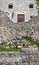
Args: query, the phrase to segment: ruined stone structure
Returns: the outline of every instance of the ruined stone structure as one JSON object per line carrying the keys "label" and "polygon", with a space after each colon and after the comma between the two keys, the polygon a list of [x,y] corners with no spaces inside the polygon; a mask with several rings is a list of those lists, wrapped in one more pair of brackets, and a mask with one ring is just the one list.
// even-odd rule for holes
{"label": "ruined stone structure", "polygon": [[7,16],[5,12],[1,11],[3,12],[0,12],[0,41],[3,40],[7,41],[6,40],[16,39],[17,41],[17,37],[19,40],[22,36],[29,35],[33,36],[33,38],[39,40],[39,16],[33,16],[30,21],[26,22],[12,23],[14,22],[10,20],[8,16]]}
{"label": "ruined stone structure", "polygon": [[22,47],[21,52],[0,52],[0,65],[39,65],[39,48],[35,48],[31,47],[32,48],[23,48]]}
{"label": "ruined stone structure", "polygon": [[26,22],[30,20],[31,17],[32,19],[32,16],[38,16],[38,11],[36,7],[37,7],[36,2],[36,0],[1,0],[0,3],[0,10],[3,10],[5,13],[6,11],[6,13],[8,16],[14,23],[19,22]]}

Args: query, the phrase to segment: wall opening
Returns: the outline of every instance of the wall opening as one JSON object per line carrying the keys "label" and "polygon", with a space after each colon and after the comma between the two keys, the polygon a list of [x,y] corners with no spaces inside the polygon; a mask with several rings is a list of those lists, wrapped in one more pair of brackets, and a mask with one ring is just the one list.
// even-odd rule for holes
{"label": "wall opening", "polygon": [[33,4],[29,4],[29,8],[33,8]]}
{"label": "wall opening", "polygon": [[30,16],[31,19],[33,16]]}
{"label": "wall opening", "polygon": [[13,8],[13,4],[11,2],[8,6],[9,9],[12,9]]}
{"label": "wall opening", "polygon": [[25,14],[17,14],[17,22],[24,22],[25,20]]}
{"label": "wall opening", "polygon": [[12,12],[12,19],[14,16],[14,12]]}

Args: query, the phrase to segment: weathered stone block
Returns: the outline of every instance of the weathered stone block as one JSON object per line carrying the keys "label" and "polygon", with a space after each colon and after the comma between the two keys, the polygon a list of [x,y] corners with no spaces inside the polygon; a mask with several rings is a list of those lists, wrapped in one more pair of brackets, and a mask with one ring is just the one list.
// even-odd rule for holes
{"label": "weathered stone block", "polygon": [[38,54],[38,48],[35,48],[31,47],[30,49],[29,47],[29,52],[27,52],[31,55]]}
{"label": "weathered stone block", "polygon": [[38,62],[30,62],[30,65],[38,65]]}
{"label": "weathered stone block", "polygon": [[36,55],[30,55],[29,57],[31,62],[32,61],[35,62],[33,61],[37,62],[38,60],[38,56]]}
{"label": "weathered stone block", "polygon": [[26,63],[22,63],[22,65],[29,65],[27,62]]}

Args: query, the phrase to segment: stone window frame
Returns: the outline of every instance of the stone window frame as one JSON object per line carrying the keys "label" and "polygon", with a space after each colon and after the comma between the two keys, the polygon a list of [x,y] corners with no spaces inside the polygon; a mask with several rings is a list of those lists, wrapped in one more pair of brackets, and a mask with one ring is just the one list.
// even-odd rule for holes
{"label": "stone window frame", "polygon": [[34,7],[33,3],[30,3],[29,6],[30,9],[34,8]]}
{"label": "stone window frame", "polygon": [[8,9],[13,9],[13,3],[9,3],[8,5]]}

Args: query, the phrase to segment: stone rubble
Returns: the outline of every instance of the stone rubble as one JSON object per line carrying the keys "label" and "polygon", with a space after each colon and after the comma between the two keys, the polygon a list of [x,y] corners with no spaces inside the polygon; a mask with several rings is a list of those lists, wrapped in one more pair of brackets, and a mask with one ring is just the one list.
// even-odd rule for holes
{"label": "stone rubble", "polygon": [[0,13],[0,41],[3,40],[7,41],[8,39],[8,41],[13,39],[17,40],[22,38],[21,37],[26,35],[30,35],[35,39],[39,40],[39,17],[38,16],[36,17],[32,17],[30,21],[26,22],[22,22],[14,23],[10,20],[6,14],[7,13],[1,12]]}
{"label": "stone rubble", "polygon": [[19,51],[21,52],[0,52],[0,65],[39,65],[39,52],[38,48],[32,48],[34,47],[30,48],[23,48]]}

